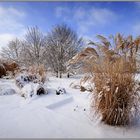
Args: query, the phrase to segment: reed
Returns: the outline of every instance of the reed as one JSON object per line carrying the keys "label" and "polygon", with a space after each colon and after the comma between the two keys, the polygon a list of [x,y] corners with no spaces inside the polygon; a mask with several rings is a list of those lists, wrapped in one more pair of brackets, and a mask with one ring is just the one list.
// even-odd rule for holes
{"label": "reed", "polygon": [[137,53],[139,49],[140,43],[140,36],[133,40],[132,36],[124,37],[119,34],[115,36],[111,36],[112,41],[100,35],[96,36],[99,38],[100,42],[96,43],[92,41],[89,42],[89,45],[91,45],[94,47],[89,47],[85,49],[80,53],[72,59],[70,63],[75,63],[81,60],[84,64],[84,69],[86,73],[90,73],[92,76],[92,81],[94,84],[93,96],[91,106],[91,110],[95,111],[97,115],[99,113],[102,117],[102,121],[107,124],[115,126],[121,125],[124,126],[132,124],[134,122],[136,115],[138,118],[139,112],[139,104],[140,100],[139,93],[140,87],[139,89],[139,84],[135,79],[135,75],[138,69],[137,66]]}

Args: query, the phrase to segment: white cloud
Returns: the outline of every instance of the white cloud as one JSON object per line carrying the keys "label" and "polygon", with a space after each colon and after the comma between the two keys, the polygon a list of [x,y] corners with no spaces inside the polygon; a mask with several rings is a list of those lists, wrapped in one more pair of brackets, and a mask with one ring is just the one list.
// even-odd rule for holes
{"label": "white cloud", "polygon": [[132,26],[132,30],[133,34],[138,35],[140,35],[140,22],[137,23]]}
{"label": "white cloud", "polygon": [[24,28],[23,30],[22,30],[18,33],[0,33],[0,50],[2,47],[6,47],[8,45],[9,41],[10,41],[16,38],[23,39],[23,37],[26,31]]}
{"label": "white cloud", "polygon": [[24,27],[22,23],[22,19],[25,17],[25,13],[22,11],[16,9],[12,7],[4,7],[0,6],[0,22],[1,20],[0,25],[1,29],[0,27],[0,32],[13,32],[18,31],[19,28],[23,28]]}
{"label": "white cloud", "polygon": [[7,45],[8,41],[12,40],[13,39],[17,37],[13,34],[9,34],[7,33],[5,34],[0,34],[0,46],[4,46]]}
{"label": "white cloud", "polygon": [[0,6],[0,47],[5,46],[6,46],[9,41],[17,37],[21,37],[21,36],[23,33],[25,29],[24,25],[23,24],[24,20],[26,16],[26,13],[25,12],[20,10],[13,7],[6,7]]}
{"label": "white cloud", "polygon": [[57,7],[56,10],[56,15],[59,19],[60,18],[64,19],[64,22],[67,18],[67,21],[73,19],[73,20],[77,26],[77,29],[80,34],[83,35],[90,31],[91,28],[96,28],[94,29],[105,27],[106,25],[110,25],[114,21],[117,19],[117,15],[112,10],[104,8],[101,8],[93,7],[89,9],[81,7],[75,7],[72,9],[71,9],[67,7]]}
{"label": "white cloud", "polygon": [[[136,36],[140,35],[140,22],[139,18],[136,18],[136,20],[131,26],[129,30],[131,31],[134,36]],[[140,13],[140,1],[136,1],[138,2],[135,2],[135,7],[137,11],[137,13]]]}
{"label": "white cloud", "polygon": [[55,11],[56,15],[57,18],[61,18],[62,20],[66,22],[67,20],[67,22],[70,21],[71,21],[71,19],[72,15],[73,15],[71,10],[67,7],[57,7]]}
{"label": "white cloud", "polygon": [[83,33],[83,34],[89,31],[90,31],[91,28],[100,28],[105,26],[111,24],[111,22],[115,20],[117,18],[116,14],[112,11],[108,9],[95,8],[94,6],[94,8],[87,10],[83,9],[82,12],[84,14],[81,14],[81,18],[78,14],[78,18],[76,13],[75,18],[79,28],[79,32]]}
{"label": "white cloud", "polygon": [[80,7],[79,8],[75,10],[74,17],[75,18],[79,20],[84,19],[82,18],[86,16],[86,12],[84,8]]}
{"label": "white cloud", "polygon": [[68,14],[70,12],[68,8],[66,7],[57,7],[56,10],[56,16],[59,17],[63,16],[64,12],[66,13],[64,14]]}
{"label": "white cloud", "polygon": [[56,13],[56,17],[61,17],[62,15],[63,8],[61,7],[57,7],[55,13]]}
{"label": "white cloud", "polygon": [[108,9],[104,9],[94,8],[90,11],[91,15],[91,19],[90,17],[91,20],[96,20],[94,21],[98,24],[103,24],[101,25],[105,24],[104,25],[111,22],[111,21],[115,19],[113,18],[116,18],[116,14],[112,11]]}
{"label": "white cloud", "polygon": [[[26,16],[24,15],[26,14],[22,11],[20,11],[12,7],[4,7],[0,6],[0,16],[5,15],[9,16],[10,15],[14,16],[13,15],[20,17]],[[9,13],[10,13],[10,14],[9,15]]]}

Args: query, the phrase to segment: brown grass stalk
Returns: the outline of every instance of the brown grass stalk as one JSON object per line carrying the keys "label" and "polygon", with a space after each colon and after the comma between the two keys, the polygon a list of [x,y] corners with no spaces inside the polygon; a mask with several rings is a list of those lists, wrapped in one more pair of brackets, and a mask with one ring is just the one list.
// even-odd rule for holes
{"label": "brown grass stalk", "polygon": [[138,69],[136,63],[137,63],[136,54],[139,49],[140,41],[140,37],[133,39],[132,36],[124,37],[119,34],[113,38],[113,45],[106,38],[102,36],[98,36],[100,43],[95,43],[90,41],[89,45],[93,45],[95,48],[87,48],[77,55],[70,63],[75,63],[79,61],[84,61],[84,69],[86,73],[91,73],[92,77],[92,81],[95,88],[93,93],[94,95],[92,100],[91,109],[95,111],[102,116],[102,121],[107,124],[116,126],[123,125],[123,126],[132,124],[135,118],[135,115],[139,115],[139,105],[140,100],[139,95],[139,86],[135,79],[135,75]]}

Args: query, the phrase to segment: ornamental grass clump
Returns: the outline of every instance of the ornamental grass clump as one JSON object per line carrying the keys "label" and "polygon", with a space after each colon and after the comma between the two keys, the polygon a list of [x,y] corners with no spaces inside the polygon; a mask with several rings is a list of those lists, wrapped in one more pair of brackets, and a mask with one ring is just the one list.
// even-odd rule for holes
{"label": "ornamental grass clump", "polygon": [[89,45],[92,45],[93,47],[89,47],[84,50],[80,53],[73,59],[71,63],[79,61],[79,60],[84,62],[84,71],[91,73],[92,77],[92,81],[94,84],[93,96],[91,106],[91,110],[95,111],[97,114],[101,115],[102,121],[107,124],[115,126],[123,126],[130,125],[134,122],[136,117],[139,117],[139,104],[140,100],[139,95],[140,88],[139,87],[139,83],[135,79],[136,72],[138,71],[137,64],[137,52],[139,51],[140,41],[140,36],[133,40],[132,36],[124,37],[119,34],[114,37],[112,35],[111,39],[113,39],[111,43],[107,38],[100,35],[96,36],[101,40],[97,43],[90,41]]}

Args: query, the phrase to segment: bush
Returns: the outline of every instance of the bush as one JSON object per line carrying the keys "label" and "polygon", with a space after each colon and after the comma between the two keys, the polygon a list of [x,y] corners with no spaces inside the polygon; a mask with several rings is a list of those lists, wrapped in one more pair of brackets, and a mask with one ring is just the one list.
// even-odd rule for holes
{"label": "bush", "polygon": [[4,66],[2,65],[4,64],[0,64],[0,79],[2,76],[6,76],[6,71]]}
{"label": "bush", "polygon": [[36,83],[29,83],[25,85],[21,90],[21,96],[25,98],[25,99],[30,98],[34,96],[43,94],[47,93],[47,92],[42,84]]}
{"label": "bush", "polygon": [[20,88],[21,92],[21,96],[26,97],[24,98],[32,97],[34,95],[39,95],[47,93],[47,91],[44,86],[44,84],[46,80],[46,72],[44,66],[45,65],[41,65],[39,66],[32,66],[28,68],[30,69],[26,70],[25,67],[22,72],[21,70],[21,74],[20,72],[15,78],[15,81],[16,85]]}
{"label": "bush", "polygon": [[43,83],[45,83],[46,79],[46,73],[45,66],[43,65],[39,65],[41,66],[30,66],[29,70],[28,71],[29,74],[32,75],[36,75],[37,76],[39,81]]}
{"label": "bush", "polygon": [[139,115],[139,86],[135,78],[135,74],[137,71],[136,58],[139,47],[140,41],[140,36],[134,40],[131,35],[125,38],[119,34],[113,38],[113,44],[104,37],[99,35],[98,37],[101,41],[101,43],[95,43],[90,41],[89,45],[93,45],[95,48],[87,48],[75,57],[74,63],[80,60],[84,61],[84,69],[86,73],[91,73],[92,77],[92,81],[94,84],[95,90],[94,88],[92,103],[91,108],[98,114],[102,115],[102,121],[110,125],[124,125],[122,126],[133,124],[135,117]]}

